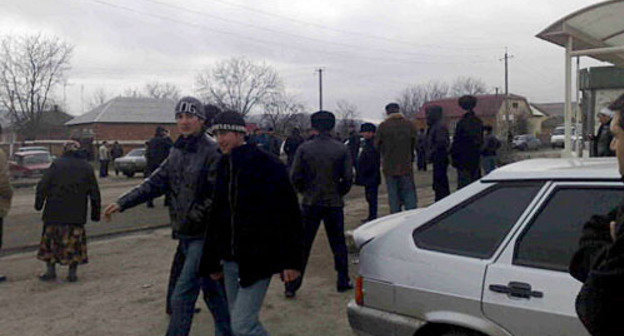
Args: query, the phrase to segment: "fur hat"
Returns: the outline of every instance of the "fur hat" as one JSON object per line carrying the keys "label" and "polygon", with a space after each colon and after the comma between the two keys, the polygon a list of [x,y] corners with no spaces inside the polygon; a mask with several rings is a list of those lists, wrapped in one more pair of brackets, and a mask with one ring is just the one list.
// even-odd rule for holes
{"label": "fur hat", "polygon": [[397,113],[400,112],[400,108],[399,104],[395,103],[390,103],[385,106],[385,110],[387,114]]}
{"label": "fur hat", "polygon": [[360,127],[360,132],[374,132],[376,131],[376,127],[374,124],[370,123],[363,123]]}
{"label": "fur hat", "polygon": [[321,110],[316,112],[312,114],[310,118],[311,122],[311,127],[319,131],[323,131],[328,132],[334,129],[335,123],[335,118],[334,114],[328,111]]}
{"label": "fur hat", "polygon": [[176,116],[182,113],[187,113],[196,116],[201,119],[206,120],[206,116],[204,110],[204,105],[196,98],[188,96],[181,98],[178,102],[175,107],[175,112]]}
{"label": "fur hat", "polygon": [[237,112],[233,111],[226,111],[220,113],[213,119],[212,123],[212,127],[210,128],[210,132],[213,133],[218,130],[238,132],[241,133],[246,133],[245,121],[241,114]]}
{"label": "fur hat", "polygon": [[458,99],[458,103],[461,108],[467,111],[471,111],[472,110],[476,107],[477,103],[477,98],[471,95],[464,95]]}

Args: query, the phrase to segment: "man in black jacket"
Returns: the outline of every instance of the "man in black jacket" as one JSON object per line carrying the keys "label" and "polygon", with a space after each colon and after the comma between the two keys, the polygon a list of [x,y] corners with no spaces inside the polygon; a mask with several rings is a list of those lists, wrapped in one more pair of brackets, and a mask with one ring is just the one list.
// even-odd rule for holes
{"label": "man in black jacket", "polygon": [[443,119],[443,108],[437,105],[433,105],[426,108],[426,118],[428,126],[427,135],[428,154],[433,164],[433,189],[435,193],[435,201],[440,200],[450,194],[450,190],[447,172],[449,162],[448,157],[448,150],[450,142],[449,137],[448,130],[444,124]]}
{"label": "man in black jacket", "polygon": [[[155,131],[155,135],[147,142],[145,154],[146,162],[146,177],[152,174],[168,156],[171,148],[173,144],[172,140],[168,137],[168,133],[166,129],[161,126],[158,126]],[[147,200],[147,207],[154,207],[153,200]]]}
{"label": "man in black jacket", "polygon": [[[620,321],[624,304],[624,202],[605,215],[595,215],[584,225],[578,251],[574,254],[570,266],[570,274],[578,280],[584,283],[576,299],[576,310],[580,319],[591,335],[624,335],[624,324]],[[620,173],[624,180],[624,95],[620,95],[608,108],[616,113],[611,123],[611,130],[615,139],[613,145],[618,161]]]}
{"label": "man in black jacket", "polygon": [[466,95],[459,98],[458,103],[466,112],[457,124],[453,138],[453,142],[451,148],[451,153],[452,165],[457,168],[458,176],[458,189],[467,185],[480,178],[480,161],[481,149],[483,142],[483,124],[480,118],[476,116],[474,109],[477,104],[477,97]]}
{"label": "man in black jacket", "polygon": [[374,141],[376,126],[371,123],[365,123],[361,125],[360,133],[364,139],[361,152],[357,159],[355,184],[360,185],[365,187],[365,195],[369,208],[368,217],[362,220],[363,223],[373,220],[377,218],[378,200],[378,188],[381,181],[381,176],[380,169],[381,163],[380,154],[374,146]]}
{"label": "man in black jacket", "polygon": [[258,318],[264,298],[273,274],[280,273],[283,280],[288,283],[299,277],[302,266],[302,226],[297,197],[289,180],[286,168],[278,158],[254,145],[245,143],[245,121],[238,112],[225,111],[215,117],[211,130],[216,136],[223,156],[218,164],[214,201],[200,271],[203,276],[209,276],[215,280],[224,277],[231,318],[232,331],[234,335],[268,335]]}
{"label": "man in black jacket", "polygon": [[284,151],[287,156],[287,166],[290,168],[292,165],[296,151],[301,144],[305,141],[303,137],[302,138],[300,128],[296,127],[291,131],[291,135],[285,140],[284,147]]}
{"label": "man in black jacket", "polygon": [[[317,135],[310,140],[301,145],[297,151],[291,172],[291,179],[295,189],[303,195],[302,206],[302,212],[304,223],[304,270],[308,260],[311,248],[321,221],[323,220],[334,257],[334,266],[338,274],[337,281],[337,291],[342,292],[353,288],[349,278],[348,267],[348,254],[345,241],[344,228],[343,196],[347,194],[351,188],[353,175],[352,169],[352,162],[347,147],[342,143],[332,138],[330,134],[335,125],[335,116],[329,111],[319,111],[311,115],[311,124]],[[285,292],[286,297],[294,297],[296,291],[301,286],[302,278],[286,285]]]}
{"label": "man in black jacket", "polygon": [[153,174],[140,185],[129,191],[104,210],[108,221],[113,213],[128,209],[169,192],[171,196],[169,207],[173,237],[179,240],[178,248],[184,256],[184,264],[172,295],[172,311],[167,336],[188,335],[192,322],[194,307],[201,287],[204,293],[204,298],[213,316],[215,323],[216,335],[231,335],[229,314],[222,283],[207,278],[201,278],[198,273],[207,226],[207,216],[212,204],[212,195],[215,181],[216,163],[220,157],[216,144],[207,137],[204,126],[205,120],[204,107],[200,101],[192,97],[184,97],[176,104],[175,111],[177,125],[181,135],[175,143],[168,157]]}

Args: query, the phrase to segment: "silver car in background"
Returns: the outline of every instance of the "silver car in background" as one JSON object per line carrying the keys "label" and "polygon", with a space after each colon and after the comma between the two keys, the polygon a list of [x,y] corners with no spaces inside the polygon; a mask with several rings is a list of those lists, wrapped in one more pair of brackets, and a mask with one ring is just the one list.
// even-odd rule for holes
{"label": "silver car in background", "polygon": [[354,231],[354,239],[360,250],[356,297],[348,306],[348,316],[351,327],[358,335],[435,336],[484,335],[496,336],[588,335],[575,313],[575,298],[582,284],[568,274],[569,261],[577,247],[583,225],[593,214],[605,214],[621,202],[624,190],[615,159],[538,159],[524,161],[499,168],[480,180],[454,193],[429,207],[391,215],[366,224]]}
{"label": "silver car in background", "polygon": [[135,148],[128,153],[122,157],[118,158],[114,160],[114,167],[128,177],[133,177],[135,173],[139,172],[145,175],[147,166],[145,154],[146,150],[145,148]]}

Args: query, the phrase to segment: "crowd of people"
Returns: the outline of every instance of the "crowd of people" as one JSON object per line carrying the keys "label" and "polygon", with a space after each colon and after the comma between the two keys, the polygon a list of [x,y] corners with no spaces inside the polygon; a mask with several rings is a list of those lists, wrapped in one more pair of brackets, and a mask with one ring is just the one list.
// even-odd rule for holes
{"label": "crowd of people", "polygon": [[[166,311],[171,316],[166,335],[188,335],[200,290],[214,319],[216,335],[269,335],[258,317],[273,274],[279,274],[284,284],[284,296],[294,298],[302,286],[307,263],[318,228],[323,222],[334,258],[337,292],[352,290],[344,231],[344,198],[354,185],[364,186],[368,214],[363,223],[376,219],[378,215],[378,195],[382,177],[386,184],[390,213],[413,209],[418,205],[413,166],[416,160],[418,170],[426,170],[428,162],[432,164],[433,187],[436,202],[450,194],[447,171],[449,163],[457,169],[459,190],[496,168],[496,156],[501,143],[493,134],[491,126],[484,125],[474,112],[478,102],[474,96],[463,96],[457,102],[466,112],[458,123],[451,143],[442,107],[434,105],[426,109],[427,129],[418,129],[401,113],[399,104],[391,103],[385,107],[387,117],[379,126],[364,122],[357,132],[353,126],[346,143],[331,136],[336,124],[334,113],[320,110],[310,116],[311,129],[306,140],[296,127],[282,147],[288,158],[284,164],[279,158],[281,143],[269,132],[248,136],[245,120],[241,114],[204,104],[194,97],[184,97],[176,104],[174,112],[180,136],[173,143],[164,127],[157,128],[154,137],[147,142],[148,178],[107,206],[101,215],[109,222],[114,214],[145,203],[152,207],[154,198],[165,195],[173,237],[178,243],[170,271]],[[37,258],[45,263],[46,271],[39,277],[43,282],[57,279],[57,265],[68,266],[67,282],[78,281],[77,267],[88,262],[85,226],[89,205],[91,221],[100,221],[100,192],[94,172],[78,142],[70,141],[64,145],[62,157],[54,161],[37,185],[35,208],[43,211],[43,229]],[[616,281],[623,273],[619,254],[621,212],[619,208],[606,215],[595,217],[586,225],[579,252],[575,255],[571,268],[572,275],[585,283],[577,301],[577,310],[590,331],[605,323],[600,319],[612,313],[609,304],[620,305],[622,296],[615,286],[602,287],[607,281]],[[597,137],[599,147],[610,141],[610,151],[617,154],[621,172],[624,177],[624,115],[624,95],[602,112],[601,123],[609,126],[609,132],[601,128]],[[6,156],[0,151],[0,200],[0,245],[3,219],[9,210],[12,193],[6,171]],[[107,161],[124,153],[117,141],[110,149],[104,141],[99,148],[100,177],[107,177]]]}

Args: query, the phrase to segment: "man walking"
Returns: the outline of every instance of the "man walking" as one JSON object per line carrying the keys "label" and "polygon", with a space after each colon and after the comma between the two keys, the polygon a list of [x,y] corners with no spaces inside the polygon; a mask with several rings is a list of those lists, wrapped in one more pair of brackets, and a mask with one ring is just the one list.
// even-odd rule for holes
{"label": "man walking", "polygon": [[[297,151],[291,172],[291,180],[296,190],[303,195],[302,204],[302,210],[304,225],[304,256],[303,271],[305,269],[314,240],[321,221],[323,221],[334,257],[334,266],[337,273],[337,289],[339,293],[353,288],[348,274],[348,254],[345,241],[344,228],[343,196],[347,194],[351,188],[353,175],[351,159],[347,147],[342,143],[332,138],[330,134],[335,125],[335,117],[333,113],[326,111],[319,111],[311,115],[311,125],[317,135],[310,140],[301,145]],[[293,297],[301,285],[302,278],[290,284],[285,284],[285,297]]]}
{"label": "man walking", "polygon": [[387,118],[380,125],[375,137],[375,144],[381,154],[382,160],[382,169],[386,180],[389,203],[391,213],[395,213],[400,212],[403,204],[405,210],[415,209],[417,206],[417,197],[412,166],[414,159],[414,155],[417,143],[417,136],[415,127],[400,111],[399,105],[395,103],[390,103],[385,108],[387,114]]}
{"label": "man walking", "polygon": [[[2,246],[3,232],[3,220],[7,215],[11,205],[11,201],[13,193],[10,183],[9,178],[9,174],[8,163],[6,155],[2,149],[0,149],[0,250]],[[6,276],[0,274],[0,282],[6,281]],[[0,125],[0,136],[2,133],[2,128]]]}
{"label": "man walking", "polygon": [[443,122],[443,111],[440,106],[434,105],[426,108],[426,117],[428,126],[427,135],[428,152],[433,165],[433,189],[435,193],[435,200],[436,202],[450,194],[450,190],[447,172],[449,162],[448,157],[448,150],[450,143],[448,130]]}
{"label": "man walking", "polygon": [[378,200],[378,189],[381,182],[380,163],[380,155],[374,146],[374,141],[376,126],[371,123],[363,123],[360,128],[360,133],[364,139],[361,152],[357,159],[356,174],[355,184],[365,186],[365,196],[369,209],[367,218],[362,220],[362,224],[377,218]]}
{"label": "man walking", "polygon": [[188,335],[191,327],[195,302],[201,288],[204,293],[204,298],[213,316],[215,323],[216,335],[231,335],[229,314],[222,283],[207,278],[201,278],[198,274],[207,226],[207,214],[211,207],[215,178],[216,163],[220,156],[217,150],[217,145],[206,136],[204,125],[205,116],[203,104],[194,97],[184,97],[175,106],[175,115],[178,129],[181,135],[174,144],[169,156],[156,171],[140,185],[131,190],[105,209],[105,215],[109,221],[113,213],[128,209],[169,192],[171,193],[170,212],[173,237],[179,240],[178,247],[184,258],[182,269],[174,289],[171,301],[172,314],[167,332],[167,336]]}
{"label": "man walking", "polygon": [[108,176],[108,167],[110,160],[110,152],[107,145],[107,141],[103,141],[98,151],[100,164],[100,177],[103,178]]}
{"label": "man walking", "polygon": [[466,95],[459,98],[458,103],[466,112],[457,124],[455,131],[451,148],[451,157],[453,166],[457,169],[458,175],[458,189],[467,185],[480,178],[480,154],[483,141],[483,124],[480,118],[476,116],[474,109],[477,104],[477,98],[470,95]]}
{"label": "man walking", "polygon": [[302,226],[297,197],[289,180],[286,168],[277,157],[245,142],[245,121],[239,113],[226,110],[215,117],[211,130],[216,137],[223,156],[218,164],[214,202],[201,265],[201,274],[216,280],[224,277],[231,319],[232,333],[237,336],[261,336],[269,334],[259,321],[259,313],[273,273],[280,273],[283,280],[288,283],[299,277],[302,266]]}

